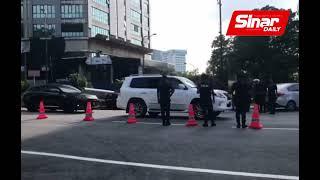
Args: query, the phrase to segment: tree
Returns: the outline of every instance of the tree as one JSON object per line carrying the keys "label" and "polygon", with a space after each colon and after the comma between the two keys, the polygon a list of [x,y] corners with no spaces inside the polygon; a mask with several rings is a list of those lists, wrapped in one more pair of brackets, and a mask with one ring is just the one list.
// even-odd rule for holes
{"label": "tree", "polygon": [[[228,79],[226,79],[226,74],[231,80],[239,71],[246,71],[251,78],[264,78],[272,76],[273,79],[277,82],[284,82],[293,81],[298,79],[299,38],[299,21],[296,17],[296,13],[291,12],[286,30],[283,36],[276,37],[262,36],[249,37],[239,36],[227,39],[224,37],[217,36],[212,43],[213,50],[208,65],[207,72],[213,74],[214,78],[220,80],[225,84]],[[267,6],[260,9],[262,10],[279,10],[272,6]],[[223,44],[222,48],[223,52],[223,61],[221,64],[220,45],[221,39]],[[220,67],[222,63],[223,67]]]}
{"label": "tree", "polygon": [[[232,49],[232,39],[226,39],[224,35],[220,36],[219,34],[213,41],[211,46],[212,50],[211,56],[209,61],[208,62],[208,66],[206,72],[208,74],[212,74],[214,78],[218,79],[219,80],[225,84],[227,84],[227,75],[229,74],[228,69],[229,64],[228,59],[230,57],[228,57]],[[222,43],[222,50],[221,47],[221,41]],[[221,56],[221,50],[222,52],[222,59]]]}

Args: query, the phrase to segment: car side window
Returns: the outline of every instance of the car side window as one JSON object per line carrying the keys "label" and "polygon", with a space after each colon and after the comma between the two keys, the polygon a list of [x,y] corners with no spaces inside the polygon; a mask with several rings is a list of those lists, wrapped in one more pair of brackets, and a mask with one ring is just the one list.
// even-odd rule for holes
{"label": "car side window", "polygon": [[130,87],[133,88],[141,88],[152,89],[156,89],[158,86],[160,78],[154,77],[146,77],[144,78],[133,78],[130,84]]}
{"label": "car side window", "polygon": [[183,90],[187,87],[179,80],[174,78],[169,78],[169,80],[171,84],[174,89],[179,89]]}
{"label": "car side window", "polygon": [[299,91],[299,85],[293,85],[289,87],[288,86],[288,91]]}
{"label": "car side window", "polygon": [[44,90],[45,92],[58,93],[61,91],[57,88],[55,87],[46,87]]}

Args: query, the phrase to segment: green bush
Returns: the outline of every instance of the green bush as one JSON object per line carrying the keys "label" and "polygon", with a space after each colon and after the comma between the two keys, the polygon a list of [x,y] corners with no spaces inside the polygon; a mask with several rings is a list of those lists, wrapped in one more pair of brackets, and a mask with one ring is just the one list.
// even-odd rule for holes
{"label": "green bush", "polygon": [[77,73],[73,73],[75,74],[70,74],[69,77],[70,83],[74,86],[80,89],[84,89],[82,88],[87,87],[88,83],[88,82],[85,76],[81,75]]}
{"label": "green bush", "polygon": [[30,86],[27,80],[21,80],[21,93],[25,92],[29,87]]}

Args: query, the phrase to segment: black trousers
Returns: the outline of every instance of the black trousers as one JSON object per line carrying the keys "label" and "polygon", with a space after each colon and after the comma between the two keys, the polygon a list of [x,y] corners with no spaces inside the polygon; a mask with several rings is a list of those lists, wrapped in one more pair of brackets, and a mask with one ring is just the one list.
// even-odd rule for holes
{"label": "black trousers", "polygon": [[164,124],[167,120],[168,122],[170,118],[170,103],[162,103],[160,104],[161,112],[161,117]]}
{"label": "black trousers", "polygon": [[240,110],[236,110],[236,119],[237,125],[240,125],[240,117],[241,115],[242,125],[245,125],[246,121],[246,111]]}
{"label": "black trousers", "polygon": [[265,113],[266,111],[266,103],[260,103],[259,106],[259,112],[262,113],[262,112]]}
{"label": "black trousers", "polygon": [[269,108],[270,114],[275,114],[275,109],[276,103],[273,99],[272,101],[269,101]]}
{"label": "black trousers", "polygon": [[215,121],[216,118],[213,113],[213,107],[209,105],[201,105],[202,111],[203,109],[204,117],[204,123],[207,124],[208,124],[209,119],[210,120],[212,124],[216,122]]}

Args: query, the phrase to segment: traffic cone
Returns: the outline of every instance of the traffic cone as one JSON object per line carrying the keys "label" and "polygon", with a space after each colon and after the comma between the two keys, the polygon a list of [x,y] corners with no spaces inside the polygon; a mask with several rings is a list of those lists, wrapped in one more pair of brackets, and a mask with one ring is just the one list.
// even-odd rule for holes
{"label": "traffic cone", "polygon": [[93,111],[92,113],[91,103],[89,100],[87,103],[86,110],[86,114],[84,119],[82,120],[87,121],[93,121],[94,119],[92,115]]}
{"label": "traffic cone", "polygon": [[194,115],[195,115],[193,108],[193,106],[191,103],[189,106],[189,120],[187,122],[186,126],[197,126],[198,125],[196,120],[195,119]]}
{"label": "traffic cone", "polygon": [[250,125],[249,128],[256,129],[262,129],[263,125],[260,123],[259,118],[260,118],[258,105],[256,104],[254,104],[254,108],[252,116],[252,120]]}
{"label": "traffic cone", "polygon": [[133,103],[130,103],[129,108],[129,115],[127,123],[130,124],[138,122],[137,121],[136,117],[135,116],[134,106]]}
{"label": "traffic cone", "polygon": [[39,114],[37,118],[38,119],[45,119],[49,117],[45,114],[45,110],[43,100],[41,99],[40,101]]}

